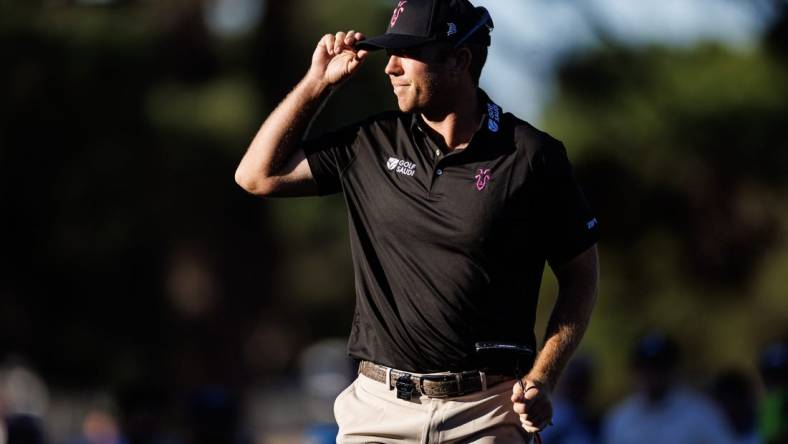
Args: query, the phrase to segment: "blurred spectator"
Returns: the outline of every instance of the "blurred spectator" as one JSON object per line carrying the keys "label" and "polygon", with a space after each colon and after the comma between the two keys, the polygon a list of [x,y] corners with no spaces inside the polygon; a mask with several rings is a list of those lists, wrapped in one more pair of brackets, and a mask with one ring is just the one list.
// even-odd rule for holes
{"label": "blurred spectator", "polygon": [[788,340],[771,344],[764,348],[760,358],[759,367],[766,391],[764,398],[760,406],[759,423],[759,428],[765,443],[770,444],[788,444]]}
{"label": "blurred spectator", "polygon": [[47,444],[46,434],[41,419],[34,415],[24,414],[15,414],[6,417],[7,438],[8,444]]}
{"label": "blurred spectator", "polygon": [[4,400],[5,395],[2,389],[0,389],[0,444],[7,444],[7,434],[6,425],[4,419],[6,417],[5,402],[5,398]]}
{"label": "blurred spectator", "polygon": [[763,442],[759,436],[756,425],[756,409],[757,403],[754,383],[748,375],[741,371],[732,369],[720,373],[713,382],[710,391],[712,396],[725,416],[735,436],[737,444],[759,444]]}
{"label": "blurred spectator", "polygon": [[329,339],[315,343],[302,352],[299,361],[301,383],[303,391],[308,398],[309,409],[305,413],[309,415],[310,423],[305,430],[303,442],[307,444],[327,444],[336,442],[338,427],[334,419],[333,408],[334,400],[353,380],[355,376],[356,366],[352,359],[347,356],[345,340]]}
{"label": "blurred spectator", "polygon": [[571,360],[563,374],[557,391],[553,399],[553,425],[544,430],[542,437],[545,442],[551,444],[591,444],[596,442],[594,425],[588,407],[588,399],[592,388],[593,376],[593,364],[590,358],[586,356],[577,356]]}
{"label": "blurred spectator", "polygon": [[245,444],[250,442],[241,429],[240,408],[237,397],[224,388],[216,386],[206,386],[197,390],[189,399],[187,410],[187,428],[188,432],[186,444]]}
{"label": "blurred spectator", "polygon": [[0,366],[0,416],[5,424],[0,429],[0,443],[6,440],[8,444],[42,444],[48,442],[44,425],[41,418],[45,415],[49,400],[48,390],[42,379],[32,370],[19,362],[19,358],[14,358]]}
{"label": "blurred spectator", "polygon": [[19,362],[19,358],[14,358],[0,366],[0,397],[3,405],[0,409],[8,415],[23,414],[41,417],[45,415],[49,401],[49,392],[44,382],[35,372],[25,365]]}
{"label": "blurred spectator", "polygon": [[304,433],[304,437],[301,444],[326,444],[335,443],[338,432],[338,426],[334,423],[324,423],[320,424],[315,424],[308,427]]}
{"label": "blurred spectator", "polygon": [[633,366],[638,382],[637,391],[612,410],[605,421],[603,432],[603,443],[608,444],[686,444],[708,443],[713,444],[725,444],[734,442],[730,429],[720,413],[711,402],[699,393],[682,384],[676,374],[679,360],[678,346],[672,339],[661,333],[653,333],[645,336],[639,340],[633,354]]}
{"label": "blurred spectator", "polygon": [[71,444],[126,444],[126,440],[121,435],[117,420],[114,415],[109,412],[102,409],[93,409],[87,413],[82,424],[82,436],[76,440],[71,442]]}
{"label": "blurred spectator", "polygon": [[168,403],[165,388],[157,385],[135,384],[128,387],[121,392],[118,399],[121,419],[121,428],[129,444],[171,444],[175,441],[166,434],[163,423],[167,420],[164,410]]}

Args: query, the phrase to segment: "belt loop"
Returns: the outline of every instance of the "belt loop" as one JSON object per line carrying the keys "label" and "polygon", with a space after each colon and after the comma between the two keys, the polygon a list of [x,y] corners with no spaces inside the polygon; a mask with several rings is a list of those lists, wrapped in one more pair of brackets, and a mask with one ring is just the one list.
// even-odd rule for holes
{"label": "belt loop", "polygon": [[479,372],[482,390],[482,391],[486,391],[487,389],[487,381],[485,372],[480,370]]}
{"label": "belt loop", "polygon": [[457,390],[460,394],[464,393],[462,381],[462,372],[457,372],[459,373],[456,373],[457,386]]}
{"label": "belt loop", "polygon": [[392,390],[391,383],[391,376],[392,368],[388,367],[386,367],[386,373],[385,382],[386,386],[389,391]]}

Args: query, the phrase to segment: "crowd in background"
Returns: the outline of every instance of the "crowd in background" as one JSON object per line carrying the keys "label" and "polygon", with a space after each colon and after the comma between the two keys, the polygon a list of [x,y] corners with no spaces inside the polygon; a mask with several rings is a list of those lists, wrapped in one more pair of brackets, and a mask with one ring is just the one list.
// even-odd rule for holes
{"label": "crowd in background", "polygon": [[[788,343],[779,341],[765,345],[756,365],[724,369],[701,384],[690,384],[682,374],[682,361],[693,358],[682,354],[677,340],[661,332],[652,332],[640,338],[631,354],[632,388],[628,395],[602,412],[593,405],[594,382],[605,377],[597,371],[594,357],[580,352],[570,361],[553,396],[554,423],[541,433],[545,444],[783,444],[788,443]],[[314,345],[302,353],[300,383],[291,387],[304,402],[321,410],[316,414],[308,409],[301,411],[301,421],[290,425],[290,430],[265,430],[254,424],[253,403],[220,387],[204,387],[182,401],[182,418],[159,417],[161,397],[155,393],[136,392],[95,398],[86,402],[60,406],[60,413],[49,414],[49,403],[46,385],[39,376],[19,362],[7,362],[0,372],[0,411],[5,419],[0,431],[0,444],[184,444],[217,443],[238,444],[296,442],[321,444],[334,442],[336,427],[330,416],[332,399],[353,377],[351,361],[343,356],[341,340]],[[62,425],[65,410],[75,424]],[[264,428],[276,422],[259,416]],[[751,366],[757,368],[757,375],[747,371]],[[280,393],[282,409],[287,403]],[[168,420],[180,421],[176,428]],[[277,415],[270,410],[262,415]]]}
{"label": "crowd in background", "polygon": [[788,372],[788,350],[785,343],[774,343],[764,349],[758,366],[760,377],[749,374],[743,367],[726,369],[711,377],[703,386],[694,387],[683,378],[681,372],[681,359],[693,359],[682,355],[676,342],[665,334],[653,333],[641,338],[632,354],[631,364],[634,384],[631,394],[600,416],[588,408],[594,379],[604,376],[595,373],[593,360],[587,356],[580,356],[572,361],[564,374],[554,401],[555,409],[554,426],[544,432],[545,443],[584,444],[719,443],[772,444],[788,442],[788,411],[786,385]]}

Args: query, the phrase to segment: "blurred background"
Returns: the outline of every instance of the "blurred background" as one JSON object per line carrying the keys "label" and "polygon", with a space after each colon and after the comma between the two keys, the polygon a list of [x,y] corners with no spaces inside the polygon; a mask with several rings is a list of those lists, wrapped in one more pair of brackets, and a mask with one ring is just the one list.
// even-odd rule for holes
{"label": "blurred background", "polygon": [[[307,70],[313,46],[325,32],[354,29],[373,35],[383,32],[393,6],[389,0],[0,0],[0,414],[6,418],[0,442],[103,443],[270,443],[334,441],[332,400],[352,379],[355,368],[343,351],[353,312],[354,293],[343,198],[261,199],[247,195],[234,183],[234,169],[263,119]],[[788,295],[788,2],[775,0],[475,0],[489,9],[497,27],[481,86],[505,109],[563,140],[602,229],[600,296],[594,317],[568,381],[578,381],[583,413],[593,443],[602,438],[606,414],[638,388],[637,371],[651,352],[675,365],[676,378],[724,404],[713,388],[738,383],[749,402],[742,431],[760,442],[785,442]],[[313,135],[396,105],[384,72],[385,55],[373,54],[359,74],[335,94],[312,128]],[[549,269],[543,287],[537,336],[541,336],[557,287]],[[680,354],[660,345],[653,338],[673,338]]]}

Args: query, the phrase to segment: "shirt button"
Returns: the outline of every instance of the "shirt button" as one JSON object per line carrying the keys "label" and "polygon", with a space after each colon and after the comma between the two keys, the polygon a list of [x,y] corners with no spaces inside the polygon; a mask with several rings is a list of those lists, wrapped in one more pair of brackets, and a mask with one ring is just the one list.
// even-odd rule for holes
{"label": "shirt button", "polygon": [[438,149],[436,149],[435,152],[435,156],[438,157],[441,155],[441,151]]}
{"label": "shirt button", "polygon": [[438,169],[436,172],[437,175],[440,176],[443,174],[443,170],[442,169]]}

